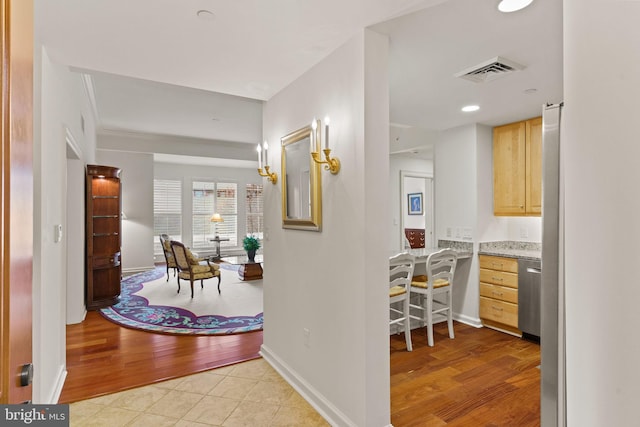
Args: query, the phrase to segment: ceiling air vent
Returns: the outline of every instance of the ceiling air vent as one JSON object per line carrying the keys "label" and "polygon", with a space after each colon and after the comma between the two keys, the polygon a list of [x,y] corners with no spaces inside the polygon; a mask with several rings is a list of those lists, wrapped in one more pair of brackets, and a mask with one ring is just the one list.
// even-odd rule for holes
{"label": "ceiling air vent", "polygon": [[497,57],[455,74],[455,77],[459,77],[476,83],[488,82],[513,72],[523,70],[525,67],[517,63],[501,57]]}

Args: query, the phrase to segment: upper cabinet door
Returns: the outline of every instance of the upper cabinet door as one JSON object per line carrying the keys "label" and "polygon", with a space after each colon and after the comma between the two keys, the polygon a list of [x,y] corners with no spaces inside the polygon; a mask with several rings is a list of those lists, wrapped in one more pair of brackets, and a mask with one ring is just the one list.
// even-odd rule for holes
{"label": "upper cabinet door", "polygon": [[526,122],[519,122],[493,128],[493,160],[494,182],[494,215],[525,215],[525,199],[526,149],[525,145],[526,135]]}
{"label": "upper cabinet door", "polygon": [[494,211],[495,216],[541,216],[542,186],[541,182],[542,170],[542,117],[532,119],[493,128]]}
{"label": "upper cabinet door", "polygon": [[526,125],[526,193],[526,211],[527,215],[541,215],[542,210],[541,202],[542,204],[542,117],[527,120]]}

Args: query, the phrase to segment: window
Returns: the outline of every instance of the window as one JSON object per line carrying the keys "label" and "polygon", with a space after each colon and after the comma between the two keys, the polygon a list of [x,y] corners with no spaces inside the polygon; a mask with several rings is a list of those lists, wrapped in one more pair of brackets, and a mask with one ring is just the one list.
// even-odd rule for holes
{"label": "window", "polygon": [[[237,184],[229,183],[199,182],[193,181],[192,204],[193,208],[192,217],[193,248],[213,248],[211,240],[217,233],[220,237],[230,240],[221,242],[221,246],[237,246]],[[220,223],[212,223],[210,219],[213,213],[219,213],[224,220]]]}
{"label": "window", "polygon": [[255,236],[262,240],[263,236],[263,186],[256,184],[246,184],[246,227],[247,233]]}
{"label": "window", "polygon": [[163,253],[158,237],[159,234],[165,234],[169,235],[171,239],[181,241],[182,218],[181,213],[182,208],[181,191],[181,181],[175,180],[170,180],[154,179],[154,236],[154,254],[159,255]]}

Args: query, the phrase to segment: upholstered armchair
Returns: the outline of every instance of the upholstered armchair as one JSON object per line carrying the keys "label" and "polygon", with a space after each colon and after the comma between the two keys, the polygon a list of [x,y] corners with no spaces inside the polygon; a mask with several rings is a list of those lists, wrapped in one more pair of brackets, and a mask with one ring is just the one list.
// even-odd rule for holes
{"label": "upholstered armchair", "polygon": [[160,234],[159,238],[163,251],[166,263],[167,275],[167,282],[169,279],[169,270],[172,269],[174,270],[174,278],[176,275],[177,267],[172,250],[170,244],[171,241],[169,236],[166,234]]}
{"label": "upholstered armchair", "polygon": [[[218,277],[218,291],[220,294],[220,286],[221,278],[220,267],[216,264],[211,263],[206,259],[199,258],[195,257],[189,249],[180,242],[172,241],[170,244],[178,270],[178,294],[180,291],[180,279],[189,280],[191,289],[191,296],[193,299],[194,293],[193,283],[197,280],[201,280],[201,288],[203,288],[203,280],[215,277]],[[206,265],[201,263],[206,261]]]}

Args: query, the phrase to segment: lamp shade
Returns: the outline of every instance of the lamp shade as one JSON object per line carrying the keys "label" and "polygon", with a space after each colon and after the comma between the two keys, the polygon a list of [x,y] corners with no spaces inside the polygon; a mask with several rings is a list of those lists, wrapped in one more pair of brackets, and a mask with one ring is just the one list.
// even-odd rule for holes
{"label": "lamp shade", "polygon": [[225,222],[219,213],[215,213],[211,216],[210,221],[213,222]]}

